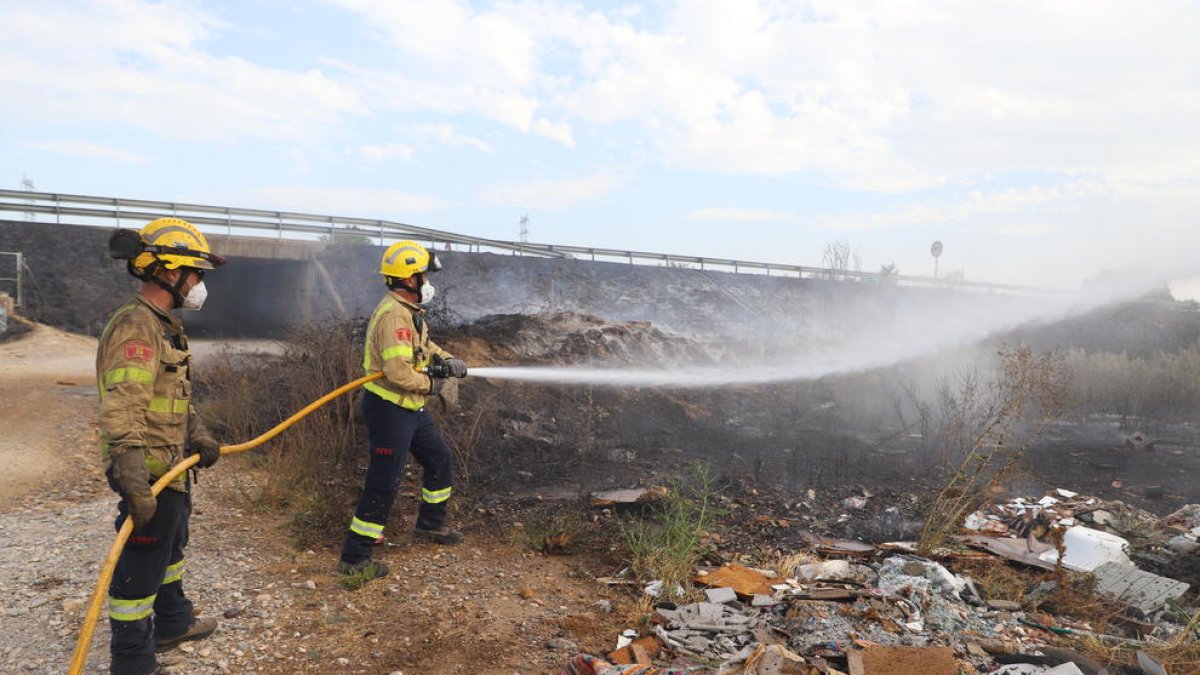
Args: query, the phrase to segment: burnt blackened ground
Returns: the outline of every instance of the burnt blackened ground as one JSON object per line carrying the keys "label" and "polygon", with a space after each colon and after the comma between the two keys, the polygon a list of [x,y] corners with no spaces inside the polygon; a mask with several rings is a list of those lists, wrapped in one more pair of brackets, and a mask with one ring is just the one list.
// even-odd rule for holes
{"label": "burnt blackened ground", "polygon": [[[920,506],[915,496],[930,496],[939,484],[935,453],[904,429],[884,421],[847,423],[844,411],[852,408],[836,394],[847,389],[828,381],[688,390],[527,384],[469,378],[459,383],[459,407],[446,415],[445,433],[469,464],[474,489],[519,495],[533,490],[583,494],[593,489],[660,483],[698,461],[708,464],[729,483],[741,486],[731,494],[772,496],[754,510],[831,534],[879,540],[912,538],[920,524]],[[1193,447],[1166,444],[1148,452],[1123,447],[1121,431],[1062,424],[1029,450],[1016,479],[1025,490],[1062,487],[1110,499],[1120,499],[1162,514],[1200,498],[1200,483],[1194,480],[1200,461]],[[441,343],[473,365],[574,365],[608,362],[642,365],[647,362],[716,359],[710,347],[662,333],[646,322],[614,322],[562,313],[548,315],[491,317],[445,333]],[[846,508],[841,502],[850,496],[866,496],[864,508]],[[787,541],[785,531],[770,534]]]}

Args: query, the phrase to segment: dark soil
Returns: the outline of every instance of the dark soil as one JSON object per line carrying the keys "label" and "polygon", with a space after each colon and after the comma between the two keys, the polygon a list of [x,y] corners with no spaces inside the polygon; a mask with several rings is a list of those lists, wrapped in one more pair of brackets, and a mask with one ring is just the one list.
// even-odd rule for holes
{"label": "dark soil", "polygon": [[[469,378],[461,382],[459,409],[446,415],[445,434],[471,462],[477,490],[519,493],[532,487],[579,493],[598,488],[652,483],[679,472],[694,461],[706,462],[729,482],[740,482],[777,495],[779,504],[790,504],[779,517],[800,514],[832,523],[831,532],[879,540],[911,537],[920,519],[911,494],[929,494],[939,483],[936,458],[916,440],[879,423],[853,425],[840,416],[833,382],[815,382],[689,390],[671,390],[526,384]],[[1120,499],[1157,513],[1171,512],[1181,504],[1200,500],[1200,483],[1190,479],[1200,467],[1200,456],[1193,448],[1168,446],[1151,451],[1135,451],[1112,442],[1097,441],[1094,431],[1063,425],[1028,451],[1016,482],[1033,493],[1048,487],[1062,487],[1109,499]],[[441,343],[473,365],[580,364],[601,356],[632,364],[665,352],[704,358],[701,345],[663,335],[648,324],[605,322],[594,318],[559,315],[492,317],[449,332]],[[873,493],[862,513],[840,507],[842,498]],[[801,504],[810,488],[816,491],[819,503]]]}

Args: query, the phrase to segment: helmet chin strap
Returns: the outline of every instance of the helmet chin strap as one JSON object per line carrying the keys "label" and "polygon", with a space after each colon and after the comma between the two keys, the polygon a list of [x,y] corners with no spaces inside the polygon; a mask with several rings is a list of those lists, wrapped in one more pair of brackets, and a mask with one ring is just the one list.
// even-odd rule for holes
{"label": "helmet chin strap", "polygon": [[[403,279],[392,277],[387,286],[392,290],[402,290],[419,295],[424,275],[423,273],[418,273]],[[410,282],[416,285],[411,287]]]}
{"label": "helmet chin strap", "polygon": [[181,268],[181,273],[179,279],[173,285],[164,280],[157,275],[151,277],[153,282],[171,294],[173,299],[173,308],[178,309],[184,304],[185,298],[182,290],[191,271],[186,268]]}

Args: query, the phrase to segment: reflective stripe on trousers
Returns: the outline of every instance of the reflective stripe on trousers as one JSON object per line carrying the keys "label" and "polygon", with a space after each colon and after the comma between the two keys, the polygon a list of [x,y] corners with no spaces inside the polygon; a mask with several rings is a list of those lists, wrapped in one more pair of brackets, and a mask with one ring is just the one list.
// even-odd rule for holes
{"label": "reflective stripe on trousers", "polygon": [[354,517],[351,522],[350,531],[363,536],[370,537],[374,539],[381,537],[384,529],[384,525],[373,523]]}
{"label": "reflective stripe on trousers", "polygon": [[182,580],[185,572],[185,560],[180,560],[178,562],[168,566],[163,580],[162,585],[168,584]]}
{"label": "reflective stripe on trousers", "polygon": [[450,487],[438,490],[434,490],[422,489],[422,500],[427,503],[434,504],[439,504],[448,500],[451,496],[452,488]]}
{"label": "reflective stripe on trousers", "polygon": [[124,621],[136,621],[151,615],[157,594],[143,598],[131,599],[120,599],[109,596],[109,615],[113,620]]}

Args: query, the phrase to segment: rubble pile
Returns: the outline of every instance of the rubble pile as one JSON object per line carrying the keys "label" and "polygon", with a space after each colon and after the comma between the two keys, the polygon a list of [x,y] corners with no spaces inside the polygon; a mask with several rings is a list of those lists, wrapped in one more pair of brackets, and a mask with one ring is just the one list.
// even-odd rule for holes
{"label": "rubble pile", "polygon": [[[1094,574],[1099,591],[1127,605],[1136,618],[1153,618],[1189,591],[1189,582],[1172,579],[1138,568],[1134,558],[1149,562],[1153,567],[1164,568],[1171,557],[1185,555],[1200,549],[1197,538],[1200,533],[1200,505],[1186,505],[1163,519],[1118,501],[1107,502],[1059,488],[1039,498],[1017,497],[1004,501],[995,500],[967,516],[963,528],[980,534],[966,536],[967,541],[1016,562],[1051,569],[1059,565],[1071,571]],[[1018,538],[1023,540],[1019,545],[1012,541]]]}
{"label": "rubble pile", "polygon": [[[686,604],[658,601],[641,631],[626,630],[598,674],[702,672],[755,674],[952,675],[963,673],[1001,673],[1012,675],[1174,672],[1149,653],[1194,631],[1167,614],[1170,606],[1178,608],[1190,585],[1142,570],[1133,561],[1146,551],[1198,550],[1179,544],[1179,537],[1195,543],[1200,507],[1190,506],[1162,519],[1118,502],[1107,502],[1062,489],[1043,496],[995,499],[965,519],[962,540],[976,546],[988,540],[992,554],[949,547],[931,559],[917,555],[913,544],[901,542],[873,546],[809,535],[807,548],[787,558],[788,565],[776,571],[730,563],[700,570],[692,581],[705,592],[705,601]],[[1073,593],[1071,577],[1094,579],[1093,587],[1121,609],[1101,617],[1055,616],[1045,612],[1044,600],[1056,592]],[[986,595],[991,586],[971,577],[971,565],[983,560],[1012,568],[1019,601]],[[1137,665],[1122,666],[1079,652],[1085,648],[1093,654],[1099,648],[1124,649],[1126,662],[1136,654]],[[664,584],[650,583],[643,592],[659,597]],[[1123,534],[1139,542],[1133,552]]]}

